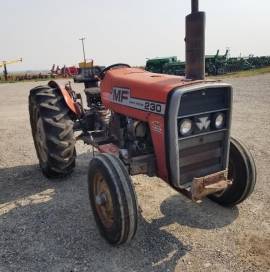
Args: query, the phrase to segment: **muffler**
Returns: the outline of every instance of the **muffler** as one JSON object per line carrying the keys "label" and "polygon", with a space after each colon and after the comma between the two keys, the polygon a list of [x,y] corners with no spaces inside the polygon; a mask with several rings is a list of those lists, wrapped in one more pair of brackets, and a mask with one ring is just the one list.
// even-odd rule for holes
{"label": "muffler", "polygon": [[206,17],[205,12],[199,12],[199,4],[198,0],[192,0],[191,3],[192,8],[192,12],[186,18],[186,35],[185,39],[186,45],[186,78],[192,80],[203,80],[205,77],[205,27]]}

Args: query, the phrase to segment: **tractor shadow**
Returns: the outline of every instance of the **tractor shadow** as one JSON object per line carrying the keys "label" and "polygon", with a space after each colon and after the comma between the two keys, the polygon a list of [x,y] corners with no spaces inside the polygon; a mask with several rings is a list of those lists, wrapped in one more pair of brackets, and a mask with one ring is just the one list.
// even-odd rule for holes
{"label": "tractor shadow", "polygon": [[0,205],[9,202],[15,201],[18,199],[22,199],[41,192],[49,188],[53,188],[55,186],[47,180],[42,174],[38,165],[25,165],[21,166],[17,166],[8,168],[0,168]]}
{"label": "tractor shadow", "polygon": [[222,228],[230,224],[237,219],[239,215],[239,211],[237,207],[230,208],[226,208],[219,205],[206,198],[202,203],[195,203],[181,195],[177,194],[165,199],[161,204],[160,209],[164,217],[157,219],[160,225],[164,226],[176,223],[180,225],[187,226],[194,228],[203,229],[213,229]]}
{"label": "tractor shadow", "polygon": [[21,165],[13,167],[0,168],[0,205],[4,203],[10,202],[29,197],[36,194],[48,189],[53,190],[59,190],[68,186],[73,186],[76,180],[82,181],[86,177],[87,173],[88,163],[92,157],[91,153],[88,152],[78,155],[76,161],[76,166],[73,172],[70,176],[65,177],[56,179],[49,179],[44,176],[38,164],[30,165]]}
{"label": "tractor shadow", "polygon": [[[185,256],[193,248],[188,244],[184,244],[181,240],[165,229],[166,225],[164,221],[159,219],[149,222],[140,214],[139,224],[139,228],[134,241],[136,243],[131,242],[132,247],[135,252],[139,250],[142,254],[140,258],[144,263],[142,267],[142,271],[154,271],[159,272],[170,271],[174,271],[181,258]],[[139,260],[136,258],[132,267],[136,272],[136,264]]]}
{"label": "tractor shadow", "polygon": [[26,165],[0,169],[0,242],[1,246],[0,259],[0,271],[20,271],[24,270],[35,271],[106,271],[110,272],[133,271],[174,271],[179,260],[191,249],[190,245],[185,245],[176,237],[162,228],[165,222],[157,220],[149,223],[140,213],[137,236],[131,242],[123,246],[115,247],[108,245],[100,235],[96,226],[89,203],[87,187],[87,169],[91,154],[78,155],[77,166],[72,175],[62,180],[51,181],[43,176],[38,165]]}
{"label": "tractor shadow", "polygon": [[221,228],[232,223],[238,216],[239,212],[237,208],[230,209],[224,208],[206,199],[202,204],[196,204],[178,194],[169,197],[161,202],[160,209],[163,216],[159,218],[149,220],[140,213],[137,233],[134,239],[128,244],[118,247],[113,247],[107,244],[100,236],[93,217],[88,198],[87,173],[88,164],[92,156],[91,153],[84,153],[78,156],[77,165],[73,174],[66,178],[53,181],[46,178],[42,175],[38,165],[26,165],[0,169],[0,238],[1,250],[0,257],[1,261],[0,270],[7,271],[13,270],[48,271],[106,271],[110,272],[135,271],[174,271],[181,260],[193,247],[188,243],[184,243],[167,228],[172,224],[176,223],[183,226],[207,230]]}

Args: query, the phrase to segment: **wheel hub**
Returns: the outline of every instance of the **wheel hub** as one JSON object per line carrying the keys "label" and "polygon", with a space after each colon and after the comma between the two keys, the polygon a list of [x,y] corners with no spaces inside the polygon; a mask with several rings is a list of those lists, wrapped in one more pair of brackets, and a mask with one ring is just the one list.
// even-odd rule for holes
{"label": "wheel hub", "polygon": [[113,205],[111,194],[107,183],[105,179],[101,173],[97,173],[94,178],[94,184],[95,202],[96,210],[100,219],[102,223],[106,228],[110,228],[113,224],[114,220],[114,216],[113,214],[114,210]]}
{"label": "wheel hub", "polygon": [[96,201],[96,205],[102,206],[106,205],[107,201],[107,198],[105,193],[101,193],[100,195],[97,195],[95,201]]}

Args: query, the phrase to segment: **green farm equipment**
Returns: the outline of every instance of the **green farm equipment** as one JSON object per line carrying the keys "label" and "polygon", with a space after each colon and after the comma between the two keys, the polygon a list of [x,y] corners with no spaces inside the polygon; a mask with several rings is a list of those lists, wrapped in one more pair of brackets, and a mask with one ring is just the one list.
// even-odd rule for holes
{"label": "green farm equipment", "polygon": [[[220,55],[220,50],[217,50],[217,53],[214,55],[205,55],[205,70],[206,74],[214,76],[219,75],[241,71],[261,68],[265,67],[270,66],[270,56],[266,56],[256,57],[252,55],[248,57],[229,57],[229,50],[227,49],[225,55]],[[162,58],[148,59],[146,65],[145,70],[156,73],[168,74],[173,75],[185,75],[185,62],[178,61],[176,57],[170,57],[166,58]]]}
{"label": "green farm equipment", "polygon": [[250,55],[248,60],[251,65],[256,68],[261,68],[265,67],[270,66],[270,56],[266,56],[256,57],[254,55]]}
{"label": "green farm equipment", "polygon": [[248,70],[255,68],[249,61],[249,58],[237,57],[239,58],[235,57],[233,58],[229,58],[227,61],[227,70],[229,73],[234,72]]}
{"label": "green farm equipment", "polygon": [[226,50],[226,52],[224,55],[220,55],[220,50],[217,50],[217,53],[214,55],[206,55],[205,58],[206,73],[209,75],[221,75],[227,73],[227,61],[229,50]]}
{"label": "green farm equipment", "polygon": [[173,75],[185,75],[185,62],[182,62],[177,59],[177,57],[173,56],[174,57],[160,58],[148,59],[146,63],[146,65],[145,70],[156,73],[168,74]]}
{"label": "green farm equipment", "polygon": [[172,57],[161,58],[157,58],[149,59],[147,60],[145,70],[150,71],[148,72],[160,73],[164,73],[165,75],[164,67],[165,65],[177,62],[177,58],[176,56],[172,56]]}
{"label": "green farm equipment", "polygon": [[184,76],[185,74],[185,62],[177,61],[176,62],[166,63],[163,68],[163,70],[165,74],[174,75]]}

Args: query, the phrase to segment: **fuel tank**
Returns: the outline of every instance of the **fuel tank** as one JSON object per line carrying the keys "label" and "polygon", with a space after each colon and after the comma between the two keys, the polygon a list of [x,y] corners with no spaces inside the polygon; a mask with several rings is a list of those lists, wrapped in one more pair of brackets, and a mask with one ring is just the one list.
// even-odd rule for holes
{"label": "fuel tank", "polygon": [[190,84],[194,84],[197,82],[186,81],[184,77],[169,75],[159,74],[148,72],[142,69],[134,68],[119,68],[117,69],[113,69],[108,71],[101,83],[101,96],[103,104],[108,108],[116,112],[141,120],[147,121],[149,114],[153,114],[164,115],[166,110],[166,105],[168,94],[175,88]]}

